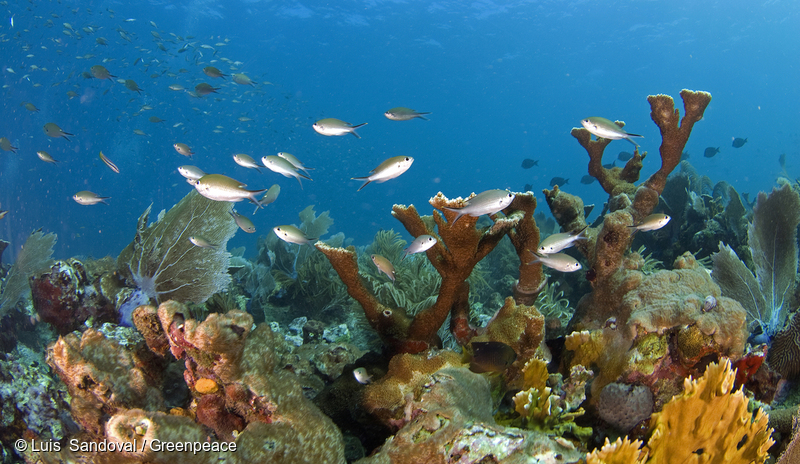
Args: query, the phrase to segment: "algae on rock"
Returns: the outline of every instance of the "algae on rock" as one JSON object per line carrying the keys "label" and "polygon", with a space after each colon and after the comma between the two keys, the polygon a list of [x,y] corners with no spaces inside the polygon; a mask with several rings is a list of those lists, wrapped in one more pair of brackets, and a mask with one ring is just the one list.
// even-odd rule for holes
{"label": "algae on rock", "polygon": [[[208,200],[193,190],[167,212],[162,210],[156,222],[147,226],[150,210],[149,206],[139,219],[135,239],[118,255],[117,264],[120,274],[130,283],[142,290],[150,299],[161,302],[170,299],[182,302],[202,303],[215,293],[226,290],[231,280],[228,270],[231,255],[226,249],[226,244],[239,228],[229,215],[231,203]],[[189,236],[200,236],[215,246],[211,249],[194,246],[189,240]]]}

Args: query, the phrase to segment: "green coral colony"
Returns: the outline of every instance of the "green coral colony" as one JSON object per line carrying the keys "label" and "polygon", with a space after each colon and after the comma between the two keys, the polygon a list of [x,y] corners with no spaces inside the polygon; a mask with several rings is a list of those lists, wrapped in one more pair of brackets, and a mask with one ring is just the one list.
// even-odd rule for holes
{"label": "green coral colony", "polygon": [[[796,394],[778,390],[779,379],[798,379],[797,230],[800,219],[799,185],[784,182],[770,194],[760,194],[751,212],[728,184],[711,185],[680,157],[691,132],[712,99],[708,93],[683,90],[684,118],[667,95],[650,96],[651,117],[662,133],[660,169],[637,185],[646,154],[636,149],[623,167],[603,167],[602,154],[612,138],[628,138],[622,123],[607,122],[596,140],[588,126],[571,132],[589,156],[588,172],[610,196],[602,216],[590,225],[582,200],[557,187],[543,193],[563,235],[539,213],[532,192],[486,193],[505,202],[494,209],[479,197],[449,199],[440,193],[430,199],[433,215],[421,215],[416,206],[394,205],[391,213],[412,237],[423,237],[410,246],[394,231],[380,231],[368,247],[356,247],[341,233],[313,243],[310,238],[326,237],[334,219],[309,207],[300,212],[300,226],[280,226],[292,234],[289,241],[272,234],[259,239],[257,258],[250,260],[225,245],[237,230],[227,201],[214,201],[194,191],[149,225],[149,207],[132,230],[132,241],[115,260],[51,260],[55,234],[32,233],[12,267],[4,267],[0,313],[19,325],[32,318],[39,342],[13,342],[0,365],[3,432],[36,445],[17,452],[28,462],[409,462],[763,463],[784,453],[781,463],[798,462],[798,439],[791,436]],[[534,255],[542,235],[553,236],[551,248],[573,245],[583,257],[585,272],[568,274],[545,268]],[[648,218],[662,203],[670,205],[672,241],[659,247]],[[205,452],[134,447],[144,442],[186,443]],[[120,450],[111,459],[99,445]]]}

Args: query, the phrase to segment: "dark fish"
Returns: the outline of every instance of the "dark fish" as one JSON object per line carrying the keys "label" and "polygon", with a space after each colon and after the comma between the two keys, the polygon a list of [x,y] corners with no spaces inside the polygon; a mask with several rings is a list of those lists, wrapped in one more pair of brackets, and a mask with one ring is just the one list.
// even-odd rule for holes
{"label": "dark fish", "polygon": [[779,155],[779,164],[781,167],[781,168],[785,170],[786,156],[785,152],[784,154]]}
{"label": "dark fish", "polygon": [[594,183],[596,180],[593,176],[589,175],[585,175],[581,178],[580,183],[588,185]]}
{"label": "dark fish", "polygon": [[618,156],[618,160],[625,162],[626,161],[630,160],[633,156],[633,154],[625,151],[621,151]]}
{"label": "dark fish", "polygon": [[709,147],[705,149],[704,153],[704,157],[709,158],[713,157],[718,153],[720,152],[720,147]]}
{"label": "dark fish", "polygon": [[683,151],[680,160],[682,161],[690,159],[690,153],[687,151]]}
{"label": "dark fish", "polygon": [[596,205],[593,204],[589,205],[585,205],[584,208],[584,217],[587,218],[589,217],[595,206]]}
{"label": "dark fish", "polygon": [[741,147],[747,142],[747,138],[742,139],[737,137],[736,139],[735,137],[732,143],[732,147],[736,148],[740,148]]}
{"label": "dark fish", "polygon": [[555,177],[550,180],[550,186],[558,185],[561,186],[568,184],[569,179],[567,177],[567,179],[560,177]]}
{"label": "dark fish", "polygon": [[531,184],[525,184],[524,187],[524,191],[532,191],[533,187]]}
{"label": "dark fish", "polygon": [[524,169],[529,169],[534,166],[538,166],[538,160],[534,160],[526,158],[522,162],[521,167]]}
{"label": "dark fish", "polygon": [[605,164],[602,166],[606,169],[611,169],[615,167],[615,161],[612,161],[612,163]]}
{"label": "dark fish", "polygon": [[516,360],[517,356],[516,352],[508,345],[501,342],[489,341],[487,342],[471,342],[465,349],[465,362],[470,362],[470,369],[474,372],[478,373],[489,372],[503,372]]}

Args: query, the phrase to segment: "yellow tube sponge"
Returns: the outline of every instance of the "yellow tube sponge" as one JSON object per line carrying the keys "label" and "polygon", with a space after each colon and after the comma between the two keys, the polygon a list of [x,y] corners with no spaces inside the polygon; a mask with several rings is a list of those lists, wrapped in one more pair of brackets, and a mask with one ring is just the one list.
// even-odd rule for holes
{"label": "yellow tube sponge", "polygon": [[696,380],[685,379],[683,393],[675,397],[665,405],[662,411],[653,415],[651,421],[652,435],[648,443],[650,454],[649,462],[664,464],[714,462],[733,464],[763,463],[768,456],[767,451],[774,442],[770,436],[772,430],[768,428],[768,417],[760,408],[754,415],[748,411],[748,400],[741,389],[733,393],[735,375],[727,358],[723,363],[709,365],[703,377]]}

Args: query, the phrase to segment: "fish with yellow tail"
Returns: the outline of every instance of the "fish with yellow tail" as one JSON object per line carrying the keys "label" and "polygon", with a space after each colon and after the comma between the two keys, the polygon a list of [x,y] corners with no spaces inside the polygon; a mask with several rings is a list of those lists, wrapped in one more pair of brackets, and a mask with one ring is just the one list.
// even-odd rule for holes
{"label": "fish with yellow tail", "polygon": [[581,120],[581,123],[589,132],[597,137],[612,140],[626,139],[637,147],[640,146],[630,138],[635,137],[643,138],[643,136],[641,135],[629,133],[612,121],[608,119],[600,117],[591,117]]}
{"label": "fish with yellow tail", "polygon": [[307,237],[303,231],[292,225],[283,225],[281,226],[277,226],[273,228],[274,233],[282,240],[286,242],[301,245],[311,245],[319,239]]}
{"label": "fish with yellow tail", "polygon": [[358,190],[359,191],[371,182],[382,183],[400,176],[408,170],[414,162],[414,158],[407,156],[398,156],[387,159],[377,167],[371,171],[369,176],[363,177],[354,177],[353,180],[365,181]]}
{"label": "fish with yellow tail", "polygon": [[515,194],[505,190],[494,189],[483,192],[471,198],[464,201],[465,206],[461,208],[444,208],[449,211],[456,212],[457,216],[452,220],[453,225],[461,216],[466,215],[474,217],[478,217],[482,215],[490,215],[495,214],[509,206],[515,198]]}
{"label": "fish with yellow tail", "polygon": [[203,196],[214,201],[221,201],[238,202],[247,199],[260,207],[260,203],[256,197],[267,189],[253,190],[245,190],[246,184],[226,176],[219,174],[207,174],[194,182],[195,189]]}
{"label": "fish with yellow tail", "polygon": [[313,129],[318,133],[327,136],[338,136],[345,135],[349,133],[353,135],[357,138],[361,138],[354,130],[365,125],[368,123],[363,123],[355,125],[349,123],[335,118],[326,118],[318,121],[312,125]]}
{"label": "fish with yellow tail", "polygon": [[635,229],[639,231],[652,231],[660,229],[667,225],[667,223],[671,220],[671,216],[661,213],[655,213],[657,214],[652,214],[644,218],[637,224],[629,226],[627,227]]}

